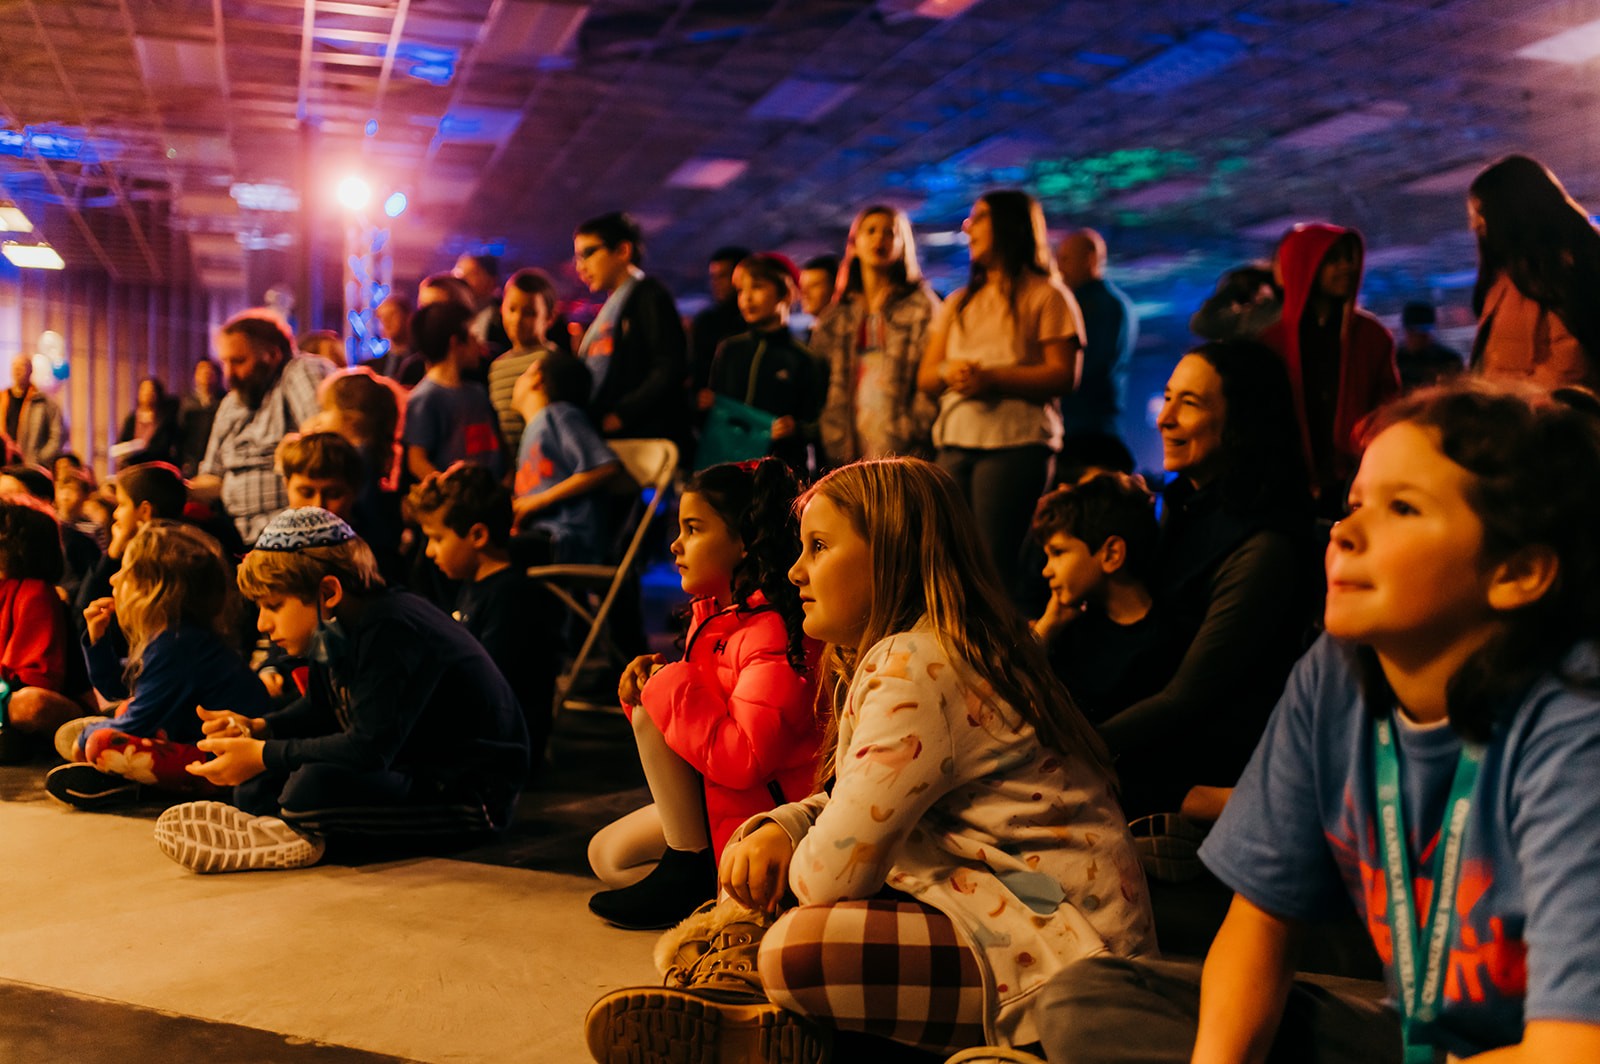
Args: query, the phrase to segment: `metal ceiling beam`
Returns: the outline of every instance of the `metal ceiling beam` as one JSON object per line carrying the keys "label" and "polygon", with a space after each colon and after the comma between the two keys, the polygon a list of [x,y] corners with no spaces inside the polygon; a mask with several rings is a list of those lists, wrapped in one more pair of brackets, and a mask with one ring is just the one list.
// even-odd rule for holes
{"label": "metal ceiling beam", "polygon": [[[163,280],[164,272],[144,231],[143,224],[125,191],[120,176],[114,167],[101,163],[101,167],[118,201],[122,213],[127,221],[134,240],[144,258],[154,279],[158,281]],[[58,50],[40,14],[35,0],[25,0],[31,18],[55,69],[63,89],[77,114],[87,136],[92,133],[93,125],[88,118],[87,110],[72,84]]]}
{"label": "metal ceiling beam", "polygon": [[[122,280],[121,271],[113,260],[75,204],[72,197],[53,168],[29,141],[26,145],[27,158],[43,176],[57,199],[73,221],[86,242],[109,276],[118,281]],[[12,128],[21,129],[25,127],[5,99],[0,97],[0,114]]]}

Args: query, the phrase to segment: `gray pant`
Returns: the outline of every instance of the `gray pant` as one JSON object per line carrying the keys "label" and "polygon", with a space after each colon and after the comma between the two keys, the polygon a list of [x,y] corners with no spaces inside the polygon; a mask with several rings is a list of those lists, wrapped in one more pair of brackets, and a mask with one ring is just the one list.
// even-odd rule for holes
{"label": "gray pant", "polygon": [[[1051,1064],[1189,1064],[1199,1016],[1201,966],[1194,962],[1099,957],[1081,961],[1062,972],[1042,992],[1036,1015],[1044,1050]],[[1398,1015],[1379,1001],[1382,984],[1325,976],[1302,976],[1294,981],[1269,1059],[1286,1064],[1401,1064],[1402,1048]]]}
{"label": "gray pant", "polygon": [[1043,444],[983,450],[954,447],[940,448],[936,462],[953,476],[975,515],[980,540],[993,558],[1007,597],[1017,596],[1020,557],[1038,498],[1048,484],[1053,454]]}

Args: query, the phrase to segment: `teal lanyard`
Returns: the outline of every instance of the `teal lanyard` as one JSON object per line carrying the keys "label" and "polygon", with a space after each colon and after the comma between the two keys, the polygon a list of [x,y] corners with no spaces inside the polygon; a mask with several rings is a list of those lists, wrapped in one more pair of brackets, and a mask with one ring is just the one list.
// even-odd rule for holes
{"label": "teal lanyard", "polygon": [[[1399,758],[1395,746],[1392,720],[1383,718],[1376,721],[1373,736],[1379,820],[1378,836],[1384,859],[1395,972],[1398,979],[1406,1064],[1430,1064],[1435,1059],[1432,1032],[1442,994],[1445,965],[1455,925],[1455,897],[1462,862],[1465,837],[1482,750],[1464,743],[1450,789],[1441,836],[1435,850],[1429,911],[1419,930],[1402,805]],[[1417,974],[1417,958],[1425,942],[1426,954],[1420,983]]]}

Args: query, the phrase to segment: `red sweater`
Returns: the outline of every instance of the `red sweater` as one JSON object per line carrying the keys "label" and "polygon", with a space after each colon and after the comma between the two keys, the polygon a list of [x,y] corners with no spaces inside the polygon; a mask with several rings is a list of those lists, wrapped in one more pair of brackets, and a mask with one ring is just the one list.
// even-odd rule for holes
{"label": "red sweater", "polygon": [[77,648],[71,636],[65,606],[53,586],[40,579],[0,579],[0,676],[14,688],[35,686],[58,692],[62,691],[66,682],[68,652]]}
{"label": "red sweater", "polygon": [[702,774],[711,839],[718,860],[729,836],[749,817],[812,794],[822,729],[816,710],[816,667],[821,648],[814,640],[805,640],[809,671],[803,675],[795,671],[786,658],[787,634],[782,616],[757,593],[747,609],[714,610],[710,599],[695,600],[685,660],[663,667],[646,683],[640,702],[671,748]]}

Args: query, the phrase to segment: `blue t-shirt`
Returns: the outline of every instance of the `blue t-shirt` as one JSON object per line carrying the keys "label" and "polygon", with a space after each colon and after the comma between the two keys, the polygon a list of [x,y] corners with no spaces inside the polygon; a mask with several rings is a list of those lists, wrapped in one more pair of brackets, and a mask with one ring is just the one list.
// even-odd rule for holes
{"label": "blue t-shirt", "polygon": [[[1438,1043],[1460,1057],[1521,1041],[1525,1019],[1600,1023],[1600,691],[1580,691],[1547,675],[1497,727],[1481,765],[1466,837],[1438,1031]],[[1378,840],[1370,717],[1363,704],[1354,656],[1349,647],[1325,636],[1299,661],[1247,770],[1199,854],[1224,883],[1265,911],[1288,919],[1322,919],[1342,911],[1344,892],[1365,922],[1395,994],[1384,860]],[[1414,896],[1424,917],[1431,894],[1434,852],[1461,741],[1450,727],[1424,728],[1401,720],[1396,728]],[[1585,677],[1597,675],[1596,648],[1587,645],[1570,654],[1563,671]]]}
{"label": "blue t-shirt", "polygon": [[483,385],[468,381],[454,387],[443,386],[425,377],[412,391],[406,404],[403,443],[423,448],[431,464],[441,471],[462,460],[486,466],[498,477],[504,473],[504,457],[501,446],[498,417]]}
{"label": "blue t-shirt", "polygon": [[[517,498],[541,493],[571,476],[618,461],[580,408],[569,402],[554,402],[537,412],[528,422],[521,437],[514,489]],[[531,525],[551,533],[554,562],[602,562],[606,537],[605,519],[599,494],[591,492],[559,502],[535,514]]]}

